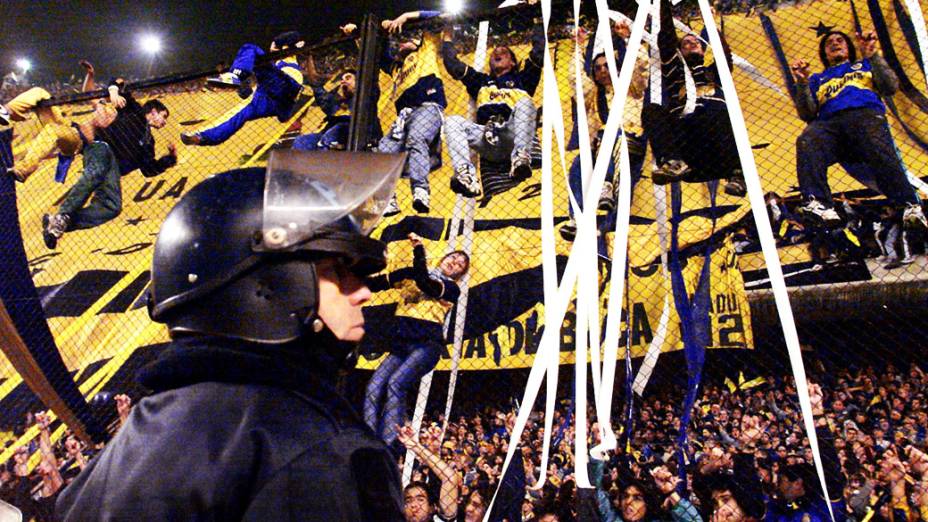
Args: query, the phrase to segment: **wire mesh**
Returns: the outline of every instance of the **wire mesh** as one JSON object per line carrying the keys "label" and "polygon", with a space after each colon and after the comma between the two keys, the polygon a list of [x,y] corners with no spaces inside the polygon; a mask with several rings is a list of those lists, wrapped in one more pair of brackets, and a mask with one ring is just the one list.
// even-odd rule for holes
{"label": "wire mesh", "polygon": [[[14,116],[12,145],[16,200],[21,240],[41,311],[21,336],[47,323],[55,345],[42,353],[60,356],[68,374],[48,375],[50,381],[73,381],[103,425],[118,429],[117,404],[146,396],[133,375],[170,341],[164,327],[149,320],[145,305],[154,239],[165,215],[184,193],[211,174],[242,166],[263,166],[275,148],[340,149],[347,145],[352,96],[376,105],[367,148],[409,154],[394,206],[372,235],[388,243],[387,284],[365,308],[366,332],[357,369],[348,374],[343,388],[373,431],[395,450],[411,507],[418,487],[426,495],[424,512],[466,520],[498,520],[602,520],[803,518],[898,519],[924,519],[927,420],[922,356],[926,223],[922,208],[928,141],[924,28],[915,24],[917,3],[898,0],[782,2],[720,1],[712,7],[725,49],[715,49],[696,2],[656,2],[636,55],[629,58],[637,6],[616,6],[607,14],[555,4],[546,33],[539,4],[454,16],[424,11],[384,21],[376,89],[356,90],[360,44],[355,31],[330,43],[297,48],[249,71],[205,72],[116,87],[90,97],[52,98],[30,90],[4,102]],[[44,407],[11,363],[0,365],[5,499],[43,520],[56,493],[96,450],[69,438],[63,423],[34,415]],[[730,67],[799,335],[819,451],[812,450],[748,193],[753,180],[737,150],[731,117],[734,102],[715,63],[724,56]],[[544,324],[556,308],[545,273],[565,281],[580,270],[561,324]],[[552,362],[546,377],[557,384],[528,397],[533,369]],[[49,435],[62,479],[41,466],[43,434]],[[544,246],[546,197],[552,197],[553,251]],[[416,283],[415,269],[442,285],[438,295]],[[618,440],[606,451],[579,458],[614,434]],[[612,264],[627,233],[627,264]],[[622,182],[628,189],[629,221],[624,226]],[[812,463],[822,462],[827,499]],[[616,92],[622,77],[628,78],[628,94]],[[108,140],[104,146],[86,138],[91,132]],[[259,56],[246,46],[237,59]]]}

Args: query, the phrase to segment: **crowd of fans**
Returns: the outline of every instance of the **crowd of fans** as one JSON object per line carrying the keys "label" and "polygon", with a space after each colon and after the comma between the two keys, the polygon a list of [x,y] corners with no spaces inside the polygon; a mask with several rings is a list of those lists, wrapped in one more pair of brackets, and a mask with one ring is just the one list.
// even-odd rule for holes
{"label": "crowd of fans", "polygon": [[[576,431],[572,401],[563,399],[554,415],[553,447],[543,488],[532,488],[540,474],[544,414],[534,412],[520,442],[514,471],[502,474],[516,412],[496,407],[480,408],[453,419],[429,418],[417,434],[408,426],[396,426],[390,436],[418,460],[405,494],[407,520],[481,520],[497,487],[506,493],[497,500],[507,520],[638,520],[712,521],[822,519],[829,508],[851,520],[928,521],[928,461],[925,445],[928,434],[928,376],[914,364],[907,370],[844,369],[810,387],[830,498],[824,498],[812,466],[812,452],[800,418],[794,383],[776,376],[747,389],[709,382],[693,411],[682,461],[678,459],[683,389],[665,386],[635,405],[631,430],[622,430],[624,442],[614,454],[589,463],[593,490],[575,487],[573,443]],[[457,146],[451,191],[476,198],[482,191],[472,153],[497,154],[512,178],[531,177],[530,146],[536,136],[534,94],[540,78],[541,44],[534,23],[513,32],[490,52],[490,74],[478,73],[456,58],[459,51],[468,52],[477,40],[472,31],[422,31],[414,38],[402,31],[406,21],[444,17],[440,13],[415,12],[383,23],[393,40],[383,58],[382,70],[394,78],[395,119],[390,127],[372,132],[378,150],[407,151],[414,210],[429,213],[429,176],[442,143]],[[198,91],[226,84],[249,101],[210,127],[181,136],[188,147],[224,143],[248,121],[276,116],[283,124],[292,114],[305,78],[327,116],[326,125],[306,141],[308,148],[344,148],[344,139],[320,140],[341,125],[346,128],[357,75],[342,53],[315,53],[312,59],[282,58],[272,65],[277,74],[261,68],[262,48],[243,46],[231,67],[207,87],[200,79],[145,89],[146,96]],[[924,252],[924,216],[911,186],[893,205],[878,206],[844,197],[824,198],[814,172],[799,181],[811,187],[802,201],[787,201],[773,192],[766,197],[776,239],[781,245],[807,242],[815,262],[877,257],[887,270],[913,263],[915,253]],[[638,156],[654,144],[657,126],[674,129],[675,141],[704,137],[729,118],[714,63],[704,64],[704,37],[675,35],[667,2],[661,42],[665,84],[681,87],[694,81],[700,95],[677,89],[666,107],[637,108]],[[94,451],[69,434],[52,443],[53,423],[45,413],[30,418],[39,435],[33,445],[21,447],[0,471],[0,496],[40,520],[50,519],[56,493],[82,469]],[[132,99],[124,80],[108,85],[109,102],[120,109],[139,106],[128,124],[146,140],[146,160],[124,166],[118,146],[109,170],[123,175],[139,167],[145,175],[159,175],[177,162],[173,147],[153,171],[154,143],[150,130],[163,127],[170,111],[162,104],[142,107]],[[733,155],[733,144],[714,154],[711,147],[734,141],[729,128],[691,150],[660,143],[655,172],[668,181],[693,181],[693,170]],[[586,60],[588,87],[590,118],[605,124],[611,80],[603,76],[605,57],[590,40]],[[476,121],[445,113],[444,82],[461,81],[478,108]],[[822,39],[823,65],[834,73],[856,57],[851,40],[836,33]],[[827,116],[809,95],[796,95],[799,114],[808,122],[805,151],[822,152],[813,131],[828,123]],[[716,7],[724,13],[776,6],[776,2],[722,1]],[[744,195],[744,185],[736,164],[724,168],[728,194]],[[283,33],[271,44],[270,52],[303,48],[300,34]],[[756,233],[747,225],[735,237],[739,253],[758,248]],[[881,71],[872,37],[862,33],[856,44]],[[800,87],[818,82],[801,60],[792,69]],[[73,211],[59,227],[53,219],[42,225],[57,240],[71,226]],[[612,38],[621,59],[629,27],[617,24]],[[532,43],[532,54],[519,64],[510,46]],[[0,90],[0,102],[24,94],[24,89],[10,85]],[[860,142],[888,146],[892,140],[870,132]],[[651,68],[637,67],[635,81],[643,90]],[[555,36],[591,40],[564,27],[555,28]],[[53,97],[77,89],[61,83],[45,91]],[[590,445],[598,443],[599,429],[591,410]],[[105,137],[114,117],[87,132]],[[118,396],[119,418],[128,415],[128,397]],[[888,89],[859,109],[881,113],[878,97]],[[614,212],[616,192],[609,184],[606,209]],[[892,171],[874,176],[896,176],[905,170],[892,159]],[[822,179],[829,164],[848,158],[821,158]],[[84,130],[58,122],[80,140]],[[884,159],[877,158],[868,165],[878,171]],[[396,451],[400,467],[407,452]],[[388,212],[401,212],[395,200]],[[873,126],[888,136],[884,123]],[[325,88],[336,77],[338,87]]]}
{"label": "crowd of fans", "polygon": [[[417,434],[408,424],[397,430],[399,440],[408,451],[397,451],[400,469],[407,454],[416,460],[405,494],[407,520],[481,520],[498,487],[494,520],[679,520],[776,520],[782,515],[809,513],[821,517],[823,499],[791,378],[769,377],[739,384],[708,382],[692,413],[686,450],[685,483],[681,481],[678,454],[683,388],[674,386],[654,387],[635,408],[632,436],[625,446],[624,420],[614,419],[620,438],[619,449],[604,460],[590,459],[589,472],[595,490],[578,489],[575,482],[574,413],[572,400],[562,399],[554,413],[551,452],[544,486],[536,489],[544,438],[544,413],[535,410],[525,427],[516,458],[504,477],[502,467],[509,446],[516,410],[487,405],[454,415],[442,433],[443,416],[427,416]],[[832,508],[838,520],[928,521],[928,408],[928,375],[917,363],[906,368],[845,368],[820,376],[821,383],[809,387]],[[41,412],[28,419],[38,427],[37,441],[18,449],[0,471],[0,497],[40,520],[49,520],[56,493],[78,473],[99,448],[87,447],[70,433],[51,443],[49,417]],[[588,427],[590,448],[599,442],[599,426],[591,408]],[[122,394],[114,399],[121,420],[127,416],[132,402]],[[38,464],[29,465],[32,453],[40,455]]]}

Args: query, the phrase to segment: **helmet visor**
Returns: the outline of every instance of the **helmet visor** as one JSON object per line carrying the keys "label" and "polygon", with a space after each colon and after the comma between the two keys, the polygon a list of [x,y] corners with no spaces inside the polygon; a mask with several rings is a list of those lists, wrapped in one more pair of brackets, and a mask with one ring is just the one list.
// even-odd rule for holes
{"label": "helmet visor", "polygon": [[282,150],[272,152],[267,167],[263,209],[262,236],[258,250],[270,251],[287,249],[311,239],[319,229],[345,218],[363,235],[369,234],[380,220],[395,190],[395,185],[405,163],[405,154],[384,154],[367,152]]}

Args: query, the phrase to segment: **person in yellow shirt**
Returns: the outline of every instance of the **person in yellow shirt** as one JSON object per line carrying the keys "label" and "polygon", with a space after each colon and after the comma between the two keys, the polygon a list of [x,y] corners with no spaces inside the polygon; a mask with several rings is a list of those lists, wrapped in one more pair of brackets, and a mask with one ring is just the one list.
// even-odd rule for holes
{"label": "person in yellow shirt", "polygon": [[393,344],[391,352],[375,371],[367,386],[363,408],[365,423],[389,445],[398,438],[394,427],[404,425],[406,395],[415,383],[435,367],[440,358],[444,342],[443,325],[445,316],[460,296],[459,282],[470,268],[470,257],[462,251],[454,251],[444,256],[435,268],[428,270],[425,249],[419,236],[411,232],[408,239],[413,246],[413,266],[377,276],[367,281],[371,292],[399,288],[401,296],[391,332]]}
{"label": "person in yellow shirt", "polygon": [[[378,144],[378,151],[388,153],[398,153],[404,151],[408,153],[405,174],[409,177],[413,198],[413,208],[420,213],[428,213],[430,205],[429,175],[432,164],[431,159],[439,145],[444,110],[447,105],[439,60],[440,34],[426,32],[420,41],[409,38],[404,38],[394,50],[388,48],[382,58],[381,68],[393,78],[393,84],[390,96],[396,108],[397,118]],[[395,19],[382,21],[382,27],[391,33],[400,34],[406,21],[433,18],[441,14],[436,11],[415,11],[406,13]],[[394,197],[385,213],[387,216],[399,213],[399,208]]]}

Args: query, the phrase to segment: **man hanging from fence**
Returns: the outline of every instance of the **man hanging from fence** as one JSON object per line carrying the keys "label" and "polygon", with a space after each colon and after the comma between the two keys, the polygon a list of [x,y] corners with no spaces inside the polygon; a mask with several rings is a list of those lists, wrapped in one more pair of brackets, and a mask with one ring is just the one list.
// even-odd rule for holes
{"label": "man hanging from fence", "polygon": [[464,84],[468,93],[476,104],[476,123],[458,115],[448,117],[445,133],[454,171],[450,189],[467,197],[475,197],[481,194],[481,185],[470,157],[471,149],[476,150],[482,157],[491,161],[510,162],[510,178],[526,179],[531,176],[531,147],[535,135],[537,110],[532,99],[541,77],[544,50],[546,41],[543,26],[536,21],[532,35],[532,48],[524,64],[520,65],[513,50],[509,46],[501,45],[494,48],[489,59],[490,73],[486,74],[464,64],[457,56],[457,50],[453,43],[453,29],[449,27],[443,34],[442,57],[446,68],[451,76]]}
{"label": "man hanging from fence", "polygon": [[[648,79],[646,51],[642,49],[634,66],[632,79],[625,103],[623,125],[618,131],[627,137],[631,173],[632,190],[641,176],[647,144],[641,125],[642,102]],[[606,52],[598,52],[592,60],[588,75],[582,77],[582,89],[588,130],[592,144],[593,156],[595,160],[609,114],[609,106],[614,96],[612,79],[608,69]],[[616,162],[616,157],[613,153],[609,158],[606,180],[598,202],[598,209],[612,213],[615,209],[618,186],[614,181]],[[582,209],[583,201],[580,155],[576,155],[570,167],[568,177],[570,189]],[[576,224],[573,214],[573,209],[569,206],[571,217],[560,229],[561,236],[572,241],[576,234]],[[588,34],[582,28],[577,34],[577,41],[581,48],[585,45],[592,56],[594,38],[587,42]],[[623,63],[626,48],[622,40],[622,46],[616,46],[617,64]],[[628,34],[627,24],[623,24],[622,34]],[[574,85],[575,81],[571,73],[570,86]],[[614,151],[618,151],[619,140]],[[575,68],[569,67],[572,74]]]}
{"label": "man hanging from fence", "polygon": [[917,192],[907,179],[904,167],[897,153],[885,115],[886,109],[880,96],[890,96],[898,87],[898,79],[885,60],[877,51],[877,36],[871,31],[855,35],[862,59],[857,60],[857,51],[848,35],[839,31],[831,31],[819,41],[820,58],[825,68],[823,72],[809,75],[809,63],[801,59],[795,61],[791,67],[797,86],[794,100],[799,117],[809,123],[796,141],[798,183],[805,202],[798,210],[805,216],[827,226],[837,225],[842,220],[834,209],[827,177],[827,168],[835,162],[862,163],[867,164],[879,190],[896,206],[903,210],[903,222],[908,226],[928,226]]}
{"label": "man hanging from fence", "polygon": [[125,81],[117,78],[107,88],[112,103],[118,108],[115,120],[109,125],[96,131],[95,141],[84,145],[83,155],[84,169],[79,179],[69,190],[57,213],[43,215],[43,238],[47,247],[53,250],[65,232],[78,229],[93,228],[113,219],[120,214],[122,207],[121,177],[138,169],[146,178],[159,175],[176,164],[177,160],[176,150],[173,144],[168,144],[168,153],[158,159],[155,154],[155,142],[151,129],[163,129],[170,114],[168,109],[161,101],[153,99],[141,104],[135,100]]}
{"label": "man hanging from fence", "polygon": [[[239,49],[230,71],[209,79],[208,84],[237,89],[239,96],[248,100],[204,130],[181,134],[181,141],[187,145],[218,145],[229,139],[249,121],[272,116],[285,123],[291,116],[298,96],[302,90],[303,75],[296,56],[292,55],[264,64],[256,63],[266,53],[256,44],[246,44]],[[271,53],[284,50],[296,51],[306,44],[298,31],[287,31],[275,37],[269,49]],[[247,81],[254,75],[257,85],[253,92]]]}
{"label": "man hanging from fence", "polygon": [[323,127],[320,131],[301,135],[294,140],[292,148],[300,150],[321,150],[344,149],[348,139],[351,103],[356,91],[356,71],[352,69],[345,69],[337,75],[338,84],[328,91],[325,87],[326,79],[317,73],[312,57],[308,56],[306,62],[307,78],[314,95],[313,104],[319,106],[325,115]]}
{"label": "man hanging from fence", "polygon": [[[728,179],[723,189],[728,195],[745,196],[746,189],[731,125],[715,62],[705,64],[706,41],[694,34],[688,34],[681,39],[677,36],[671,11],[671,3],[665,0],[661,6],[660,27],[658,39],[662,69],[663,100],[661,105],[648,104],[643,113],[645,128],[658,164],[652,175],[653,183],[661,185],[677,181],[705,181],[713,179]],[[724,55],[728,63],[732,63],[730,52],[723,36]]]}
{"label": "man hanging from fence", "polygon": [[411,232],[408,237],[413,249],[413,266],[368,279],[368,287],[374,292],[387,290],[395,287],[400,290],[401,300],[398,304],[394,325],[390,332],[391,352],[377,368],[367,386],[363,408],[365,423],[389,445],[397,440],[397,427],[405,423],[407,394],[439,361],[445,342],[443,327],[446,315],[458,300],[461,291],[458,283],[470,269],[470,257],[462,251],[454,251],[444,256],[434,268],[428,269],[425,248],[420,237]]}
{"label": "man hanging from fence", "polygon": [[[22,183],[37,170],[41,162],[57,153],[64,167],[70,164],[71,159],[82,150],[84,144],[94,140],[98,130],[106,127],[111,124],[116,116],[116,112],[112,106],[104,106],[95,101],[93,115],[90,119],[80,123],[66,120],[59,106],[40,106],[41,102],[51,99],[51,94],[43,88],[34,87],[17,96],[5,105],[0,104],[0,130],[16,122],[23,122],[28,120],[30,114],[34,114],[42,127],[38,134],[14,149],[12,154],[16,160],[13,166],[7,169],[7,174]],[[81,61],[86,73],[83,91],[95,90],[93,81],[94,71],[90,63]],[[63,175],[55,177],[60,181],[64,181]]]}
{"label": "man hanging from fence", "polygon": [[[430,191],[428,177],[433,165],[440,163],[440,132],[442,124],[443,112],[447,104],[438,56],[439,50],[439,36],[426,30],[419,41],[408,36],[401,39],[397,47],[388,46],[382,58],[381,68],[393,77],[392,96],[397,114],[394,123],[378,144],[378,151],[388,153],[408,152],[404,175],[409,176],[413,199],[413,208],[420,213],[428,213],[430,208]],[[414,11],[405,13],[396,19],[382,21],[382,27],[392,34],[401,34],[404,23],[411,20],[433,18],[441,14],[436,11]],[[385,213],[386,216],[398,214],[400,210],[395,195]]]}

